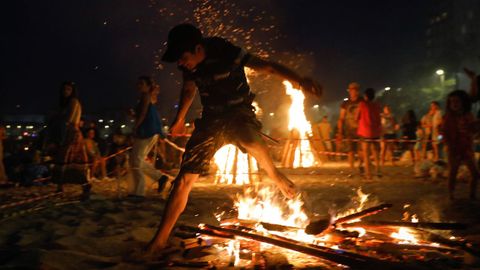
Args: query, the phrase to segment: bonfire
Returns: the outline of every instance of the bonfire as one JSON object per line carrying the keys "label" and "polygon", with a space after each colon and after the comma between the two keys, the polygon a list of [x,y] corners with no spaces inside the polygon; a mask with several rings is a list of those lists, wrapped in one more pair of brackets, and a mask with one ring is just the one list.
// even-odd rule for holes
{"label": "bonfire", "polygon": [[368,196],[359,190],[355,202],[356,207],[323,219],[310,220],[304,209],[301,195],[292,200],[286,201],[275,191],[269,187],[247,188],[243,195],[238,195],[235,201],[236,217],[217,216],[220,225],[201,224],[197,227],[179,226],[177,232],[192,233],[193,239],[185,239],[182,245],[186,256],[195,250],[203,250],[222,255],[211,261],[202,262],[206,265],[220,267],[234,266],[243,268],[266,269],[272,265],[272,257],[282,257],[289,264],[300,267],[312,266],[328,269],[342,269],[346,268],[361,269],[367,268],[374,269],[430,269],[429,265],[439,260],[448,261],[452,263],[460,262],[470,255],[480,257],[480,252],[458,238],[441,236],[435,232],[442,230],[457,230],[466,228],[466,224],[448,223],[420,222],[414,215],[410,221],[394,221],[370,220],[368,217],[387,210],[393,205],[386,203],[372,205],[368,203]]}
{"label": "bonfire", "polygon": [[283,83],[286,89],[286,94],[290,96],[292,102],[289,111],[289,119],[288,130],[290,131],[288,139],[285,144],[285,145],[282,157],[282,165],[287,168],[312,167],[318,165],[318,158],[313,150],[312,144],[310,140],[313,134],[311,124],[307,119],[304,110],[304,105],[305,95],[301,90],[295,89],[291,83],[285,80]]}

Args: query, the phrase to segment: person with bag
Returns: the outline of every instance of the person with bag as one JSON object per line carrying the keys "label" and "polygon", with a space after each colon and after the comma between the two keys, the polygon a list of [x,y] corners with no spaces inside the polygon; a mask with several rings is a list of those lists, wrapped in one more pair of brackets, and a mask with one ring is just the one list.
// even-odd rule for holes
{"label": "person with bag", "polygon": [[154,168],[152,164],[146,162],[145,160],[148,154],[157,143],[159,136],[163,139],[165,136],[162,129],[162,124],[155,105],[157,101],[158,89],[158,85],[155,85],[150,77],[146,76],[138,77],[137,88],[140,93],[141,97],[135,111],[134,140],[130,158],[134,182],[133,193],[128,196],[143,199],[145,196],[145,174],[157,181],[161,187],[165,186],[168,177],[164,175],[158,170]]}

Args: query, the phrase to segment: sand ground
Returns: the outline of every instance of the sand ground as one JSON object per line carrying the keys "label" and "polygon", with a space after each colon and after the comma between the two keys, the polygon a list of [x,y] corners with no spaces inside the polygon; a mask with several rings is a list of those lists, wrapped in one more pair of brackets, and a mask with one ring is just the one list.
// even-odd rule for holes
{"label": "sand ground", "polygon": [[[143,203],[125,199],[126,192],[122,188],[119,192],[115,181],[94,183],[93,194],[89,201],[81,202],[74,198],[81,192],[78,186],[67,186],[65,197],[55,197],[49,200],[28,204],[39,209],[30,210],[21,207],[0,211],[3,217],[0,223],[0,269],[141,269],[166,269],[163,267],[155,267],[146,263],[136,263],[126,259],[134,251],[144,246],[151,238],[158,224],[165,202],[161,194],[156,193],[154,184],[150,186],[147,199]],[[359,187],[365,193],[371,194],[371,201],[394,203],[393,209],[378,215],[378,219],[400,220],[405,212],[416,214],[421,221],[463,222],[470,224],[469,229],[464,231],[452,232],[455,236],[462,236],[475,243],[480,243],[480,201],[468,201],[468,183],[462,182],[458,183],[457,200],[450,203],[447,194],[446,180],[417,179],[413,177],[413,168],[405,165],[393,167],[386,167],[383,171],[383,177],[368,181],[359,176],[347,177],[348,173],[345,164],[332,163],[320,168],[306,169],[283,170],[297,185],[302,192],[310,217],[323,216],[332,211],[348,208]],[[217,224],[214,214],[223,211],[231,211],[236,193],[242,193],[243,188],[235,186],[214,185],[212,177],[202,177],[192,191],[187,208],[179,222],[192,225],[200,223]],[[0,191],[0,204],[49,193],[55,191],[55,186],[5,189]]]}

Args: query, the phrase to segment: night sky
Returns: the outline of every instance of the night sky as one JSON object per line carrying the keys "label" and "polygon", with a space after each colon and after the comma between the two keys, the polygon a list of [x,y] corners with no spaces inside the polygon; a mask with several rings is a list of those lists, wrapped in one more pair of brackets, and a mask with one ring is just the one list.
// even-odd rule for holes
{"label": "night sky", "polygon": [[[256,25],[251,51],[256,52],[273,50],[271,60],[284,57],[292,59],[297,53],[303,57],[293,66],[322,82],[326,92],[321,101],[325,103],[337,101],[345,96],[346,85],[352,80],[359,81],[363,87],[402,86],[402,70],[424,58],[424,39],[425,25],[428,20],[428,1],[318,1],[312,0],[226,1],[173,0],[165,1],[145,0],[27,1],[7,1],[2,5],[1,18],[1,42],[0,113],[43,113],[53,111],[57,105],[59,87],[62,81],[72,80],[77,83],[85,113],[92,113],[122,109],[134,105],[136,96],[135,85],[136,78],[141,74],[153,75],[162,87],[160,112],[164,115],[171,114],[178,96],[180,74],[174,65],[158,63],[168,30],[177,23],[188,21],[207,23],[209,16],[207,7],[219,2],[220,9],[227,10],[224,24],[244,29],[250,29],[252,25]],[[274,31],[258,32],[259,27],[274,25]],[[240,12],[244,15],[240,20],[236,15]],[[192,20],[192,13],[196,13],[196,18]],[[199,7],[204,10],[194,12]],[[238,44],[245,45],[240,39]]]}

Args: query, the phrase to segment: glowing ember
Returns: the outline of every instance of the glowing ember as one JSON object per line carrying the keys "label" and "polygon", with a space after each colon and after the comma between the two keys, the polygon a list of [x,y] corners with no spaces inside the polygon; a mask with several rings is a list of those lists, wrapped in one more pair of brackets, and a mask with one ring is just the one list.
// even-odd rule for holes
{"label": "glowing ember", "polygon": [[258,167],[256,162],[253,158],[248,155],[243,153],[236,147],[234,145],[228,144],[219,149],[214,156],[214,161],[216,164],[218,169],[216,174],[215,183],[226,184],[231,184],[242,185],[251,183],[251,173],[258,172]]}
{"label": "glowing ember", "polygon": [[282,82],[286,88],[286,93],[291,97],[292,101],[289,111],[289,123],[288,127],[290,131],[294,130],[298,131],[299,135],[300,143],[295,149],[293,166],[294,168],[303,167],[311,167],[317,164],[316,162],[309,139],[312,135],[312,130],[310,122],[306,118],[304,111],[304,101],[305,97],[302,91],[298,89],[293,88],[292,84],[287,81]]}
{"label": "glowing ember", "polygon": [[392,233],[390,236],[395,239],[400,240],[399,244],[418,244],[418,241],[415,236],[410,229],[402,227],[398,229],[398,232]]}
{"label": "glowing ember", "polygon": [[234,259],[233,265],[236,266],[237,266],[240,260],[240,242],[237,240],[229,240],[227,250],[229,255],[230,256]]}

